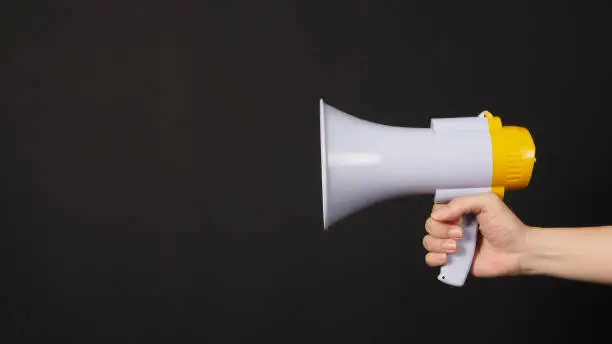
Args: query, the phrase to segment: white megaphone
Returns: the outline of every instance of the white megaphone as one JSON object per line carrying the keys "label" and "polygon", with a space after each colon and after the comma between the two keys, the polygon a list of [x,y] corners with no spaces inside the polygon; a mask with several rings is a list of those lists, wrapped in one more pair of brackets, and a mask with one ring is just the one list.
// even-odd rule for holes
{"label": "white megaphone", "polygon": [[[325,229],[351,214],[383,200],[411,195],[432,194],[436,203],[445,203],[459,196],[488,192],[493,192],[503,198],[505,190],[524,189],[529,183],[535,161],[535,146],[529,131],[525,128],[513,126],[502,126],[501,119],[485,111],[476,116],[431,119],[430,128],[395,127],[369,122],[347,114],[327,104],[320,99],[320,118],[323,220]],[[462,217],[463,238],[458,242],[458,249],[441,269],[438,280],[452,286],[463,286],[470,270],[477,240],[477,223],[473,214]]]}

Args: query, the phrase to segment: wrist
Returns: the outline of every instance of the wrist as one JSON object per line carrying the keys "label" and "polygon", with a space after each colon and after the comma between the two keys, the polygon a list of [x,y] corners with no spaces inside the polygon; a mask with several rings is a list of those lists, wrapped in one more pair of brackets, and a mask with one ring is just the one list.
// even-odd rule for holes
{"label": "wrist", "polygon": [[542,228],[530,226],[526,226],[523,249],[519,258],[519,275],[535,275],[540,273],[538,265],[538,248],[543,233]]}

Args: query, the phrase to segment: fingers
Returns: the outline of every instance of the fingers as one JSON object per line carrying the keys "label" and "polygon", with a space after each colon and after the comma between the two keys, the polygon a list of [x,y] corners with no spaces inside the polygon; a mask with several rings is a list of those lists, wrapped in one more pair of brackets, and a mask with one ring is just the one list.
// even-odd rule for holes
{"label": "fingers", "polygon": [[431,252],[426,254],[425,258],[426,264],[430,266],[431,267],[435,267],[443,265],[447,262],[448,257],[447,254],[443,253],[431,253]]}
{"label": "fingers", "polygon": [[431,216],[436,220],[441,221],[451,221],[460,219],[462,215],[470,213],[473,214],[478,214],[482,212],[486,209],[497,205],[502,202],[498,195],[491,193],[483,193],[481,194],[459,197],[453,200],[446,205],[435,206]]}
{"label": "fingers", "polygon": [[[436,267],[444,265],[448,260],[448,255],[457,251],[457,240],[462,237],[463,231],[459,225],[460,223],[460,218],[454,221],[441,222],[431,217],[425,222],[425,228],[428,235],[424,236],[423,241],[423,246],[428,252],[425,257],[426,264],[431,267]],[[433,212],[447,206],[442,204],[434,204],[433,208]]]}
{"label": "fingers", "polygon": [[446,238],[459,239],[462,237],[463,232],[462,228],[458,225],[441,222],[434,219],[430,217],[425,224],[425,228],[427,233],[434,237],[446,239]]}
{"label": "fingers", "polygon": [[[445,204],[434,203],[433,207],[432,208],[432,216],[434,213],[438,213],[440,211],[437,209],[440,209],[448,207],[448,206],[449,205]],[[461,223],[461,217],[457,217],[459,218],[455,218],[445,219],[444,221],[445,223],[454,224],[459,226]],[[431,220],[440,220],[435,218]]]}
{"label": "fingers", "polygon": [[457,241],[453,239],[444,239],[436,238],[430,235],[426,235],[423,239],[423,245],[426,250],[430,252],[439,253],[452,253],[456,252],[457,248]]}
{"label": "fingers", "polygon": [[425,223],[425,227],[428,234],[423,238],[423,245],[428,252],[425,257],[426,264],[432,267],[436,267],[444,265],[448,260],[448,254],[456,253],[457,247],[457,242],[462,236],[463,232],[460,226],[461,217],[465,214],[479,214],[489,209],[496,209],[503,201],[496,195],[492,193],[484,193],[482,194],[459,197],[446,204],[434,204],[431,216]]}

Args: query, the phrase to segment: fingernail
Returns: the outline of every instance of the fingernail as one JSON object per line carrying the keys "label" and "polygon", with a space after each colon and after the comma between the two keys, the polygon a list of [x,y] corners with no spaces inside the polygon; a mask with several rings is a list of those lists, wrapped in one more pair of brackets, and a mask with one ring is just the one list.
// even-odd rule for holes
{"label": "fingernail", "polygon": [[452,250],[456,249],[456,242],[454,241],[449,241],[442,244],[442,245],[445,250]]}
{"label": "fingernail", "polygon": [[458,227],[454,227],[450,229],[448,233],[451,238],[457,239],[461,238],[462,234],[462,229]]}
{"label": "fingernail", "polygon": [[435,218],[440,219],[444,218],[448,212],[448,208],[446,207],[441,207],[434,210],[431,215]]}

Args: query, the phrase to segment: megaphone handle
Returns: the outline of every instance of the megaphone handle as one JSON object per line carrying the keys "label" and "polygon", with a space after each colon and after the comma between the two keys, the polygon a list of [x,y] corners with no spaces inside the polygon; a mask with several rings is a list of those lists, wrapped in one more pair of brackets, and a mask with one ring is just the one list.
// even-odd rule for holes
{"label": "megaphone handle", "polygon": [[475,252],[478,232],[478,223],[475,215],[471,214],[463,215],[461,226],[463,230],[463,237],[458,242],[457,252],[449,255],[447,263],[443,266],[441,268],[438,280],[449,285],[460,287],[464,284],[470,271]]}

